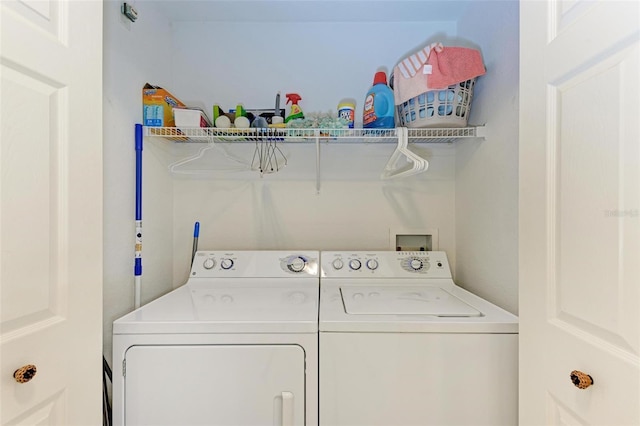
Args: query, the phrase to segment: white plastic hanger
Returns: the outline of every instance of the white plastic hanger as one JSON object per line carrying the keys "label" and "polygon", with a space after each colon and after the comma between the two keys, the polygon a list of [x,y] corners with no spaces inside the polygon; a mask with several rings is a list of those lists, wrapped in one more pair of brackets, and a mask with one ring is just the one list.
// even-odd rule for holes
{"label": "white plastic hanger", "polygon": [[[419,156],[408,149],[408,129],[405,127],[401,127],[397,129],[398,133],[398,145],[388,161],[381,175],[381,179],[387,179],[411,176],[426,171],[428,168],[429,164],[427,160]],[[405,166],[398,168],[398,162],[401,158],[405,158],[409,164],[409,168]]]}
{"label": "white plastic hanger", "polygon": [[[206,175],[218,171],[242,171],[251,169],[251,165],[245,161],[232,155],[223,148],[216,145],[213,141],[209,141],[206,146],[201,149],[198,153],[194,155],[170,164],[169,167],[170,172],[176,174],[199,175]],[[216,148],[223,153],[224,157],[229,159],[238,164],[238,166],[233,168],[221,168],[217,167],[193,169],[181,167],[204,157],[205,153],[214,148]]]}
{"label": "white plastic hanger", "polygon": [[412,164],[412,166],[410,169],[403,172],[394,173],[392,177],[404,177],[420,173],[426,171],[428,168],[429,164],[427,160],[419,156],[410,150],[408,146],[408,128],[402,128],[403,141],[399,148],[400,152],[405,156],[408,162]]}

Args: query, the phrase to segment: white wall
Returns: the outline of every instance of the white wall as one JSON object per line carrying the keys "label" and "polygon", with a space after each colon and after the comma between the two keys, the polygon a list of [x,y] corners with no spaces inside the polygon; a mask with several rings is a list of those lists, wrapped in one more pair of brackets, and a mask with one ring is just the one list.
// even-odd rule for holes
{"label": "white wall", "polygon": [[209,113],[214,102],[226,109],[241,103],[250,108],[273,108],[276,93],[281,90],[284,104],[284,93],[297,92],[303,98],[301,105],[304,112],[334,111],[342,98],[355,98],[357,105],[356,120],[362,122],[362,102],[373,81],[374,74],[380,68],[390,72],[395,64],[410,51],[423,47],[434,36],[441,38],[446,34],[455,34],[455,22],[305,22],[297,23],[275,22],[179,22],[174,24],[172,60],[175,80],[174,90],[186,101],[202,102]]}
{"label": "white wall", "polygon": [[[390,248],[389,229],[439,229],[440,249],[446,249],[455,265],[454,198],[454,160],[452,147],[421,147],[433,165],[427,174],[411,179],[381,182],[379,176],[393,150],[393,145],[379,146],[372,145],[323,147],[321,189],[318,195],[315,190],[315,151],[313,146],[296,147],[284,145],[289,155],[286,170],[260,179],[255,172],[243,174],[241,180],[235,175],[220,175],[214,180],[176,180],[174,187],[174,284],[179,285],[186,279],[190,258],[193,225],[196,220],[201,222],[200,247],[204,249],[372,249],[385,250]],[[280,22],[180,22],[174,24],[174,90],[186,103],[203,106],[208,113],[216,102],[226,109],[240,103],[250,108],[272,108],[276,91],[299,93],[303,98],[301,105],[306,113],[334,110],[342,98],[356,98],[356,121],[361,123],[362,102],[378,68],[389,70],[410,51],[423,46],[434,37],[442,38],[455,33],[455,22],[339,22],[329,25],[325,22],[286,23]],[[243,154],[247,162],[251,161],[252,150]]]}
{"label": "white wall", "polygon": [[460,37],[472,40],[481,48],[488,74],[479,78],[476,85],[470,122],[474,124],[486,124],[488,134],[485,141],[457,142],[456,147],[456,274],[457,280],[462,286],[513,313],[518,313],[518,115],[519,8],[517,0],[475,2],[458,24],[458,33]]}
{"label": "white wall", "polygon": [[[135,242],[135,170],[134,125],[141,122],[141,90],[145,83],[171,86],[171,74],[164,55],[158,54],[171,44],[171,30],[168,21],[156,12],[153,2],[140,2],[136,5],[140,18],[134,23],[126,20],[120,12],[121,1],[104,1],[104,219],[104,354],[111,360],[111,337],[113,320],[133,309],[133,270]],[[171,242],[171,215],[148,216],[143,206],[144,232],[144,246],[162,250],[169,256],[172,251]],[[143,279],[146,283],[142,296],[143,301],[151,300],[172,287],[170,262],[162,275],[158,267],[143,259]],[[161,181],[144,187],[146,204],[164,205],[168,212],[172,210],[171,183]],[[147,156],[144,161],[148,173],[154,166],[153,159]]]}
{"label": "white wall", "polygon": [[[448,251],[455,262],[454,231],[454,190],[453,173],[454,159],[452,150],[435,153],[431,162],[438,162],[441,173],[440,179],[409,178],[402,181],[380,181],[379,175],[394,146],[377,147],[365,146],[358,150],[342,145],[343,152],[361,151],[367,149],[380,152],[380,156],[370,156],[365,159],[381,167],[370,174],[371,179],[349,180],[331,179],[331,171],[324,173],[319,195],[315,189],[315,181],[306,179],[276,180],[272,175],[232,181],[177,180],[174,187],[175,208],[174,213],[175,245],[174,283],[182,283],[187,278],[193,223],[197,220],[201,222],[200,247],[206,249],[246,249],[387,250],[392,247],[389,236],[390,229],[439,229],[440,248]],[[302,146],[301,151],[312,154],[314,146]],[[293,162],[300,157],[295,156],[289,160]],[[364,161],[355,157],[353,162]],[[350,164],[340,164],[348,168]]]}

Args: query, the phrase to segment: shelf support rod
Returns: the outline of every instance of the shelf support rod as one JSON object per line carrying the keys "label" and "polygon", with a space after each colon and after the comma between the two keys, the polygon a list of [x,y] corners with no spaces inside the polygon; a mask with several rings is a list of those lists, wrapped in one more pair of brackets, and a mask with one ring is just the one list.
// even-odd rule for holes
{"label": "shelf support rod", "polygon": [[315,131],[316,159],[316,194],[320,194],[320,132],[317,128]]}

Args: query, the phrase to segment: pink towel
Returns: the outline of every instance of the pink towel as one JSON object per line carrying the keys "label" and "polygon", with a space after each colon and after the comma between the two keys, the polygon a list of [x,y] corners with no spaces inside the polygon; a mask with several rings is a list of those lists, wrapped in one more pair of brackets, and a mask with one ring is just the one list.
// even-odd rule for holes
{"label": "pink towel", "polygon": [[427,60],[427,64],[431,66],[431,75],[428,76],[428,86],[432,89],[444,89],[451,85],[471,79],[485,74],[485,70],[480,52],[478,50],[460,47],[446,47],[440,51],[434,50]]}
{"label": "pink towel", "polygon": [[416,53],[407,57],[395,66],[393,71],[394,79],[394,100],[396,105],[400,105],[405,102],[431,89],[428,87],[427,74],[431,70],[427,63],[428,58],[432,55],[432,51],[441,51],[444,46],[440,43],[432,43]]}

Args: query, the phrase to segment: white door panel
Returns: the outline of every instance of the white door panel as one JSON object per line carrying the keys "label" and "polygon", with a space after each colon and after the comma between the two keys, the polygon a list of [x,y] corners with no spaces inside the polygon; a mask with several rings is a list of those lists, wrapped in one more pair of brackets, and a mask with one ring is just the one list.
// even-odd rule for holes
{"label": "white door panel", "polygon": [[[61,115],[60,98],[65,96],[59,89],[6,65],[2,65],[2,106],[4,127],[2,149],[2,230],[3,244],[2,271],[2,309],[1,313],[3,333],[18,329],[40,321],[60,321],[66,315],[60,301],[65,295],[63,272],[55,270],[60,258],[67,257],[60,236],[67,234],[60,212],[60,193],[64,191],[65,182],[60,173],[60,162],[64,154],[61,142],[51,131],[50,127],[62,126],[57,117]],[[32,268],[34,257],[27,253],[37,253],[38,267]]]}
{"label": "white door panel", "polygon": [[631,325],[640,322],[637,306],[631,306],[638,298],[638,280],[640,276],[640,264],[629,256],[638,251],[638,230],[637,209],[639,199],[640,177],[638,169],[638,134],[629,134],[627,129],[633,128],[640,113],[639,99],[625,99],[626,90],[637,90],[639,49],[636,45],[592,67],[587,71],[550,88],[548,110],[557,110],[557,115],[549,120],[550,135],[549,140],[550,157],[548,181],[550,185],[549,215],[550,225],[549,243],[554,253],[549,265],[554,274],[549,280],[550,289],[551,319],[566,323],[592,336],[637,356],[638,352],[638,332]]}
{"label": "white door panel", "polygon": [[[102,4],[98,2],[56,1],[0,1],[0,97],[1,127],[0,152],[0,346],[1,424],[98,424],[100,420],[101,389],[102,201],[102,76]],[[13,371],[27,364],[34,364],[38,370],[31,382],[19,384],[13,379]]]}
{"label": "white door panel", "polygon": [[[520,424],[567,424],[622,425],[640,424],[640,371],[639,367],[640,337],[640,126],[640,94],[638,79],[640,72],[640,3],[611,1],[541,2],[521,2],[520,237],[520,313],[521,325]],[[573,386],[569,377],[572,370],[580,370],[592,376],[595,384],[585,390]]]}
{"label": "white door panel", "polygon": [[126,351],[125,386],[125,423],[129,425],[235,425],[242,426],[305,425],[305,356],[302,347],[294,345],[154,345],[150,346],[132,346]]}

